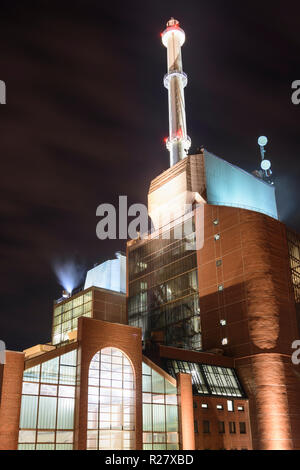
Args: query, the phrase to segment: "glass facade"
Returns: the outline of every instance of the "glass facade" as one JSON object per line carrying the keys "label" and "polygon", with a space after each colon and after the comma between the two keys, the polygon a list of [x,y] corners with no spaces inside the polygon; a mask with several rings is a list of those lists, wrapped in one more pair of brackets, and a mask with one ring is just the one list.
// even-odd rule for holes
{"label": "glass facade", "polygon": [[179,449],[178,438],[178,417],[177,394],[177,388],[173,385],[157,372],[143,362],[142,376],[143,406],[143,446],[144,450],[175,450]]}
{"label": "glass facade", "polygon": [[[128,262],[129,278],[128,319],[130,325],[142,328],[144,340],[150,339],[152,333],[158,333],[162,336],[164,344],[180,348],[201,350],[200,314],[198,292],[197,259],[195,247],[195,229],[193,218],[191,223],[178,225],[172,228],[168,234],[164,233],[158,238],[152,238],[137,245],[129,248]],[[178,238],[178,233],[182,233],[181,239]]]}
{"label": "glass facade", "polygon": [[18,449],[23,450],[73,450],[73,440],[76,368],[77,350],[72,351],[50,360],[24,371],[20,419],[19,442]]}
{"label": "glass facade", "polygon": [[77,323],[78,317],[82,316],[91,317],[92,315],[92,289],[80,295],[76,296],[69,300],[64,301],[55,306],[54,309],[53,325],[52,340],[53,346],[63,342],[68,341],[68,333],[73,330],[77,329]]}
{"label": "glass facade", "polygon": [[88,390],[88,399],[87,450],[129,450],[135,448],[135,385],[133,369],[127,357],[119,350],[115,348],[104,348],[93,357],[89,367]]}
{"label": "glass facade", "polygon": [[235,397],[243,397],[244,395],[241,385],[238,380],[237,376],[234,369],[222,367],[189,362],[177,360],[166,360],[166,369],[169,374],[175,378],[177,373],[188,373],[192,375],[193,395],[209,395]]}

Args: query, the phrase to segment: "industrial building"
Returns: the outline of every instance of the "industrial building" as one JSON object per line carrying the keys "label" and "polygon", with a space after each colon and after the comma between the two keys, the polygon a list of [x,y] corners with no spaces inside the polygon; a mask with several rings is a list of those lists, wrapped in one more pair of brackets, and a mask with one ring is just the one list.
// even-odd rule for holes
{"label": "industrial building", "polygon": [[52,339],[48,344],[35,346],[22,352],[6,351],[6,364],[0,366],[0,449],[43,450],[105,450],[112,449],[179,450],[251,450],[300,449],[300,373],[291,361],[293,340],[300,338],[299,317],[300,237],[288,229],[279,219],[270,169],[262,153],[262,169],[252,175],[201,148],[196,154],[189,154],[191,141],[187,134],[184,98],[187,75],[183,72],[181,49],[186,37],[177,20],[171,19],[161,37],[168,54],[168,69],[164,82],[169,98],[170,135],[166,143],[170,154],[170,167],[151,182],[148,194],[148,212],[154,227],[153,231],[127,243],[127,252],[88,271],[83,289],[54,301]]}

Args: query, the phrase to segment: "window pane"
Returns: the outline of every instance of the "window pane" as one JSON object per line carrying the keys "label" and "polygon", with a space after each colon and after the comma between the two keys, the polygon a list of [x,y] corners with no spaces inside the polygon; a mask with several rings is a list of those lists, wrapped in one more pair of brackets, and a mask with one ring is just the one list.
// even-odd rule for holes
{"label": "window pane", "polygon": [[142,380],[142,388],[143,392],[151,392],[151,376],[147,376],[143,375]]}
{"label": "window pane", "polygon": [[58,381],[58,371],[59,359],[58,357],[53,359],[42,364],[41,375],[41,382],[52,383],[57,383]]}
{"label": "window pane", "polygon": [[42,443],[50,443],[54,442],[55,438],[55,432],[53,431],[39,431],[37,434],[37,442]]}
{"label": "window pane", "polygon": [[70,398],[59,398],[58,401],[58,406],[57,427],[59,429],[72,429],[74,425],[74,399]]}
{"label": "window pane", "polygon": [[20,421],[20,428],[36,428],[37,412],[38,397],[36,396],[29,396],[24,395],[26,396],[22,396],[21,408]]}
{"label": "window pane", "polygon": [[42,395],[56,396],[57,394],[57,386],[55,385],[49,385],[41,384],[40,393]]}
{"label": "window pane", "polygon": [[22,394],[27,395],[38,395],[39,385],[38,383],[31,383],[23,382],[22,393]]}
{"label": "window pane", "polygon": [[151,375],[151,369],[147,364],[143,363],[142,364],[142,374],[145,375]]}
{"label": "window pane", "polygon": [[24,430],[19,432],[19,443],[35,443],[35,439],[36,431],[35,431]]}
{"label": "window pane", "polygon": [[56,444],[56,450],[73,450],[73,444]]}
{"label": "window pane", "polygon": [[55,428],[56,416],[56,412],[57,398],[49,397],[40,397],[39,404],[38,429],[53,429]]}
{"label": "window pane", "polygon": [[57,431],[56,434],[56,442],[59,443],[72,443],[73,441],[73,431]]}
{"label": "window pane", "polygon": [[76,379],[76,367],[72,366],[68,366],[62,365],[60,367],[60,381],[59,379],[60,384],[64,384],[75,385]]}
{"label": "window pane", "polygon": [[152,392],[155,393],[164,393],[164,378],[159,374],[156,371],[152,370]]}
{"label": "window pane", "polygon": [[178,431],[178,407],[175,405],[167,405],[166,408],[166,423],[167,431]]}
{"label": "window pane", "polygon": [[165,443],[166,439],[166,434],[164,433],[153,433],[153,442],[156,443]]}
{"label": "window pane", "polygon": [[177,405],[177,395],[166,395],[166,404],[170,404]]}
{"label": "window pane", "polygon": [[74,398],[75,396],[75,387],[71,386],[61,386],[60,384],[59,389],[59,393],[57,394],[61,397],[67,397]]}
{"label": "window pane", "polygon": [[55,447],[54,444],[37,444],[36,449],[37,450],[54,450]]}
{"label": "window pane", "polygon": [[178,433],[176,432],[168,432],[167,435],[167,442],[170,444],[177,444],[178,442]]}
{"label": "window pane", "polygon": [[60,363],[61,365],[65,365],[76,366],[76,357],[77,351],[76,349],[72,351],[61,356],[60,359]]}
{"label": "window pane", "polygon": [[165,431],[165,409],[164,405],[153,405],[153,431]]}
{"label": "window pane", "polygon": [[23,380],[24,380],[32,382],[39,382],[40,369],[40,365],[33,367],[28,369],[24,371]]}

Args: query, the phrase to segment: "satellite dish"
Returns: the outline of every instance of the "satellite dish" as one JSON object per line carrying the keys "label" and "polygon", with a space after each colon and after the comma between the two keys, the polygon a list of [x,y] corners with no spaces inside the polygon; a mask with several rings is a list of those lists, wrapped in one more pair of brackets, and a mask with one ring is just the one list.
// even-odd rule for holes
{"label": "satellite dish", "polygon": [[265,136],[260,136],[258,140],[258,144],[261,148],[262,147],[266,146],[268,142],[268,138]]}
{"label": "satellite dish", "polygon": [[261,165],[262,170],[266,171],[270,169],[271,167],[271,163],[270,161],[265,159],[266,160],[262,160]]}

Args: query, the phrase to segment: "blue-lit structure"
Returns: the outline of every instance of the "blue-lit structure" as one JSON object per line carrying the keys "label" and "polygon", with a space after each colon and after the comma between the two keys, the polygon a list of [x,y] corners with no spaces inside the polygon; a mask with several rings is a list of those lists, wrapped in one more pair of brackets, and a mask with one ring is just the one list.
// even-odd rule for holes
{"label": "blue-lit structure", "polygon": [[236,166],[229,163],[204,149],[207,199],[208,204],[226,206],[237,207],[263,213],[275,219],[278,219],[278,214],[275,193],[275,187]]}
{"label": "blue-lit structure", "polygon": [[117,292],[126,293],[126,256],[118,252],[116,255],[116,259],[106,261],[96,266],[87,272],[84,287],[84,291],[90,287],[97,287]]}

